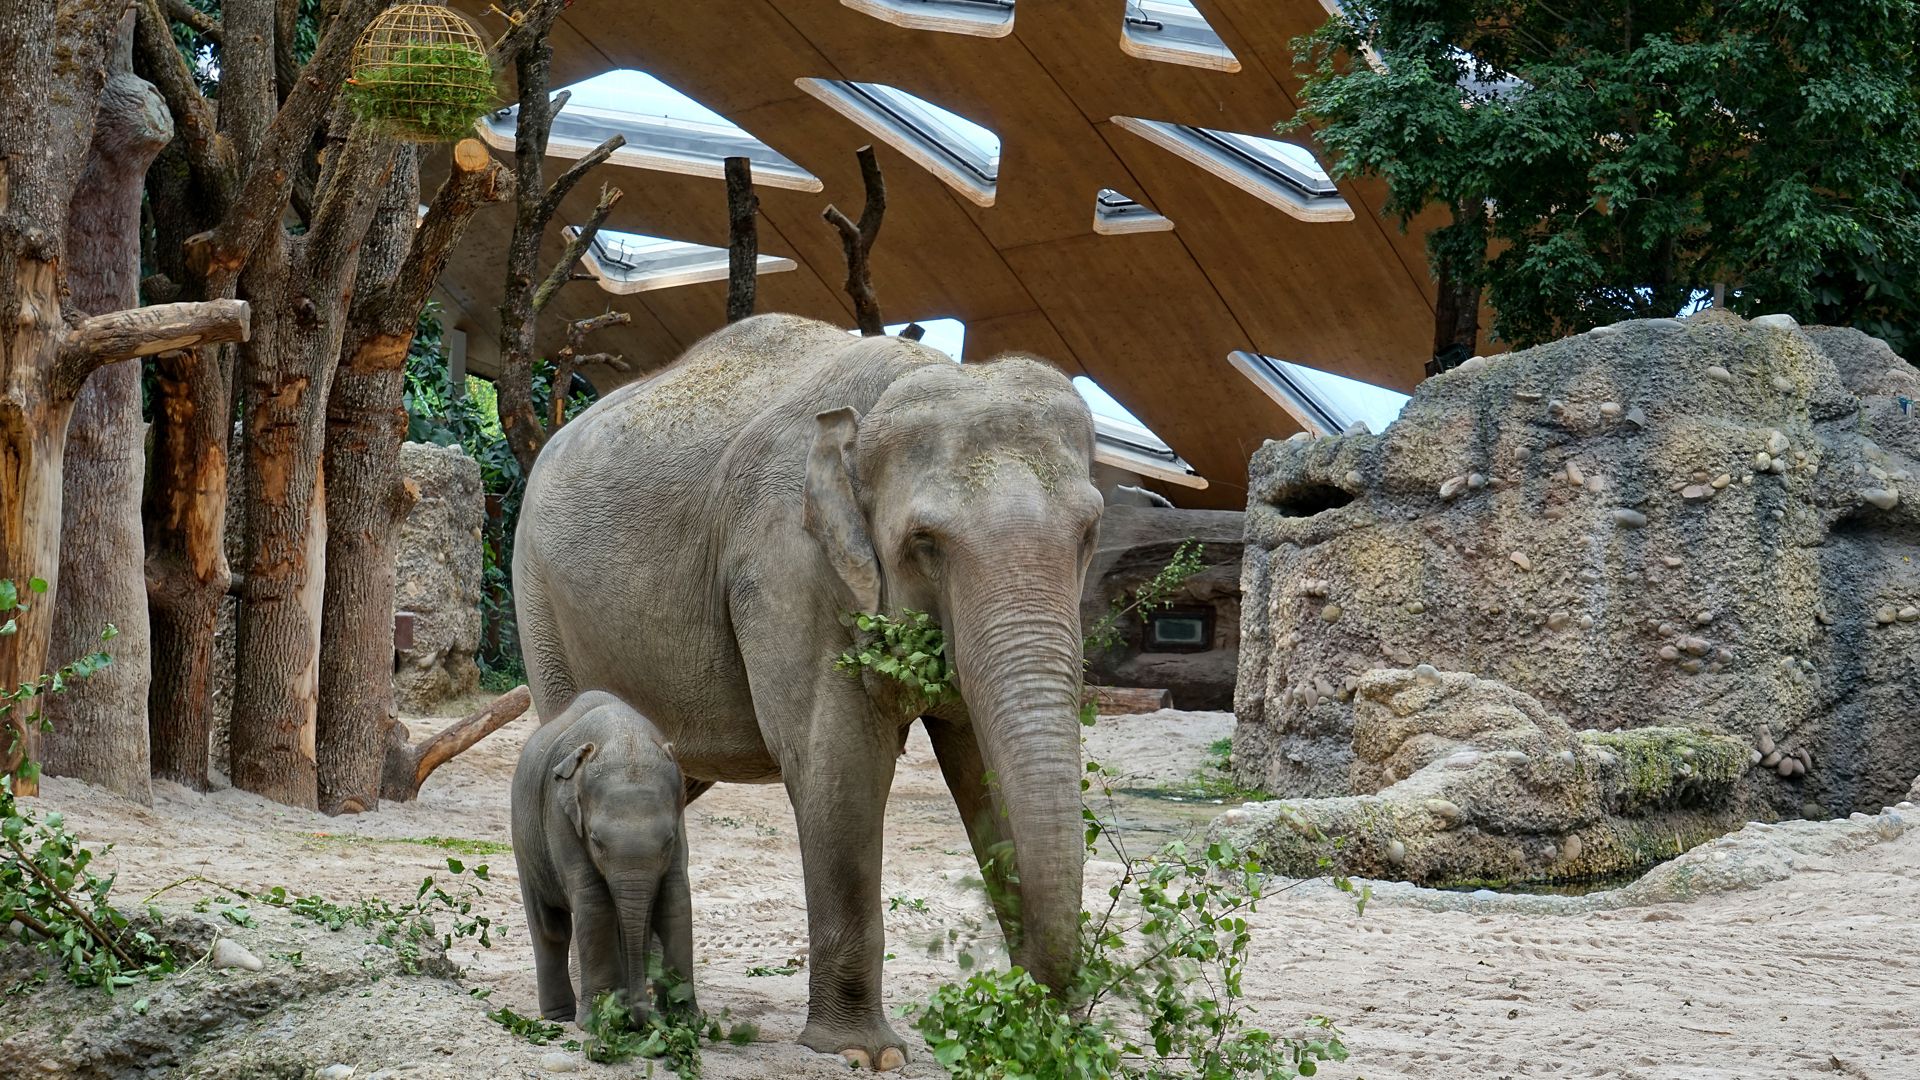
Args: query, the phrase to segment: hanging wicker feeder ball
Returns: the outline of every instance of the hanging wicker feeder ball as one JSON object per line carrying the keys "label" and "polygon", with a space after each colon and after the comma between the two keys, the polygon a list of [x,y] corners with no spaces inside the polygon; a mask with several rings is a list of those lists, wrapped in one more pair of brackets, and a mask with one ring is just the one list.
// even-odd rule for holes
{"label": "hanging wicker feeder ball", "polygon": [[401,3],[385,11],[371,23],[355,45],[349,82],[350,100],[357,116],[395,138],[418,142],[447,142],[469,136],[476,121],[497,106],[494,72],[481,38],[465,17],[436,3]]}

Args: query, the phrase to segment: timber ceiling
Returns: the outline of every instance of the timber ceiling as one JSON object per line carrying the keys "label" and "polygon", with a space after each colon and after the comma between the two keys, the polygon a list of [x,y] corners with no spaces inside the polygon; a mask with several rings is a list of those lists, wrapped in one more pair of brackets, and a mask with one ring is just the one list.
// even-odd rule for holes
{"label": "timber ceiling", "polygon": [[[1195,0],[1196,7],[1240,63],[1237,73],[1138,58],[1120,48],[1124,0],[1018,0],[1011,33],[993,38],[901,27],[836,0],[578,0],[554,28],[552,84],[557,88],[618,68],[642,69],[726,117],[823,181],[822,193],[760,186],[760,252],[795,260],[798,269],[760,276],[758,306],[853,325],[838,235],[820,217],[829,201],[857,216],[863,195],[854,149],[873,142],[888,180],[888,212],[872,258],[876,289],[888,322],[951,317],[965,322],[967,360],[1024,349],[1098,382],[1210,481],[1208,489],[1162,488],[1182,505],[1243,509],[1248,458],[1263,441],[1297,432],[1299,425],[1226,361],[1231,350],[1258,351],[1405,391],[1417,382],[1430,347],[1433,298],[1419,229],[1408,235],[1378,215],[1383,192],[1372,183],[1340,183],[1352,220],[1303,221],[1111,121],[1132,116],[1262,136],[1295,111],[1290,41],[1327,18],[1319,0]],[[984,208],[795,84],[799,78],[846,79],[896,86],[993,130],[1003,142],[995,199]],[[723,321],[724,281],[616,296],[588,280],[570,285],[548,310],[543,330],[554,341],[566,321],[612,308],[632,313],[633,324],[596,335],[594,348],[623,353],[642,371],[661,365]],[[547,241],[547,259],[559,252],[558,227],[587,218],[603,181],[625,190],[608,228],[723,247],[728,243],[722,180],[607,164],[572,193]],[[496,206],[483,215],[441,282],[451,324],[467,331],[472,367],[489,371],[510,212]],[[1113,187],[1172,220],[1173,230],[1111,235],[1093,231],[1095,192]],[[458,2],[490,35],[500,28],[481,2]]]}

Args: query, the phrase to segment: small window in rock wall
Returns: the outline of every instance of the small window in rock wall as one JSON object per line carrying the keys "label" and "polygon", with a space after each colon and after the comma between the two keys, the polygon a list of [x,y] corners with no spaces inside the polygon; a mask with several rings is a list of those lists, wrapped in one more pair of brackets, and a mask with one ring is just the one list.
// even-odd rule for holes
{"label": "small window in rock wall", "polygon": [[1211,608],[1193,607],[1189,608],[1173,608],[1147,613],[1143,651],[1156,652],[1197,652],[1212,649],[1214,613]]}

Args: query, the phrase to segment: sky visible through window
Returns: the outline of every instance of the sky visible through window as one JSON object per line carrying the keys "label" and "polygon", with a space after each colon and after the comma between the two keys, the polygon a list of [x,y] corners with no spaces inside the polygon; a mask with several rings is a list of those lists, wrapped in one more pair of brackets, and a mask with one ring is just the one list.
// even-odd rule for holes
{"label": "sky visible through window", "polygon": [[645,72],[631,69],[615,69],[564,88],[571,92],[570,105],[710,126],[741,134],[746,133],[728,119]]}

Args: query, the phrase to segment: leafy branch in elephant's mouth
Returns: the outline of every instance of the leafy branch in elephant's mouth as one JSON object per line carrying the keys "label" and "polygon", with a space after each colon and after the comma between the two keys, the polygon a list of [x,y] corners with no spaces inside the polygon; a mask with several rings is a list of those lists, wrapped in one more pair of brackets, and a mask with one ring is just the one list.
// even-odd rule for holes
{"label": "leafy branch in elephant's mouth", "polygon": [[835,660],[835,669],[857,676],[868,670],[905,688],[930,708],[959,698],[944,632],[927,612],[904,609],[897,618],[877,613],[854,613],[849,617],[861,637]]}

